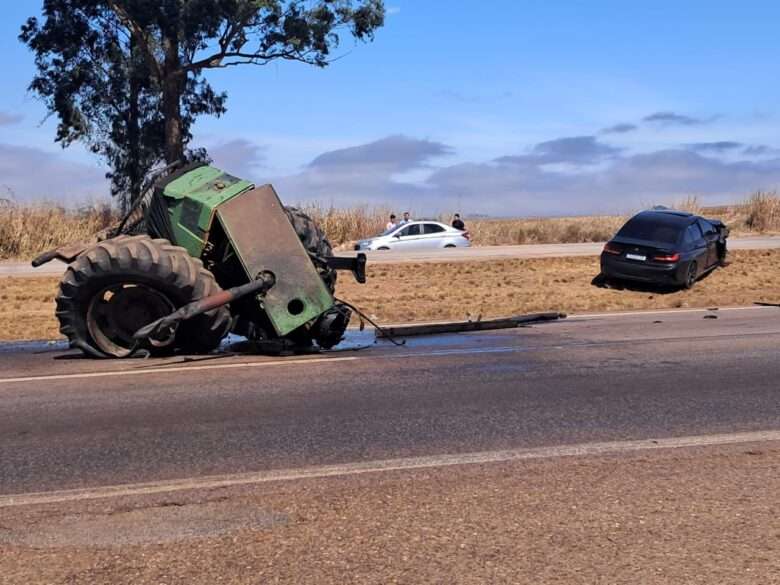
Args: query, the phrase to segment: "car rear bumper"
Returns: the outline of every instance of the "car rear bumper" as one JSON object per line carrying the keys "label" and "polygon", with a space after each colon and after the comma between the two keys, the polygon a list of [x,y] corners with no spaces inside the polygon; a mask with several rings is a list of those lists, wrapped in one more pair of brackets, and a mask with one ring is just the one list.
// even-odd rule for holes
{"label": "car rear bumper", "polygon": [[629,260],[602,252],[601,259],[601,272],[607,276],[614,278],[661,284],[681,284],[684,279],[683,262],[678,262],[670,264],[651,263]]}

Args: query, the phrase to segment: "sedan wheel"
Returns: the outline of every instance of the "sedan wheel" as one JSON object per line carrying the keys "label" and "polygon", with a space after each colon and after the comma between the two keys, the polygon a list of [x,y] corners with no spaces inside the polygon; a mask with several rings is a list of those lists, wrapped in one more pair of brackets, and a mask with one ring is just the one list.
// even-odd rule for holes
{"label": "sedan wheel", "polygon": [[684,283],[684,287],[687,289],[691,289],[695,285],[697,277],[697,264],[695,261],[691,261],[688,267]]}

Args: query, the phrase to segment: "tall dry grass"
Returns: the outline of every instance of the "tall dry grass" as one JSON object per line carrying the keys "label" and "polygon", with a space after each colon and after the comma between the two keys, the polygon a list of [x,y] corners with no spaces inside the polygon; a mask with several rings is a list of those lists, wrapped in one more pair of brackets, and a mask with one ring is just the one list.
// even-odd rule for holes
{"label": "tall dry grass", "polygon": [[384,231],[391,212],[389,208],[360,206],[362,207],[345,208],[325,207],[318,204],[308,204],[301,207],[308,214],[322,227],[331,243],[336,247],[345,245],[360,239],[376,235]]}
{"label": "tall dry grass", "polygon": [[[472,235],[474,245],[488,245],[542,243],[568,243],[602,241],[611,237],[627,218],[619,216],[595,216],[591,217],[499,219],[481,219],[467,220],[467,228]],[[361,207],[342,209],[311,204],[302,206],[304,210],[322,226],[332,244],[337,247],[347,247],[357,240],[376,235],[383,232],[391,211],[389,207]],[[450,217],[442,216],[437,219],[446,223],[450,221]]]}
{"label": "tall dry grass", "polygon": [[591,217],[554,218],[486,219],[467,221],[467,228],[472,235],[473,243],[478,246],[524,244],[571,243],[596,242],[608,240],[628,218],[620,216],[593,216]]}
{"label": "tall dry grass", "polygon": [[777,230],[780,225],[780,199],[775,192],[757,192],[750,197],[744,204],[745,217],[744,220],[745,226],[752,231],[763,232],[773,230]]}
{"label": "tall dry grass", "polygon": [[110,206],[106,205],[96,205],[75,210],[43,203],[30,206],[7,204],[0,208],[0,259],[17,258],[28,258],[47,250],[68,243],[86,239],[112,224],[116,218]]}
{"label": "tall dry grass", "polygon": [[674,203],[671,207],[678,210],[688,212],[697,215],[705,215],[705,207],[700,200],[698,196],[692,195],[694,196],[689,196],[682,200]]}
{"label": "tall dry grass", "polygon": [[[29,258],[45,250],[74,241],[85,239],[111,224],[116,218],[108,205],[96,205],[77,210],[70,210],[51,204],[41,204],[29,206],[10,204],[0,207],[0,259]],[[466,219],[467,228],[472,234],[476,246],[514,244],[595,242],[608,240],[626,220],[628,216],[591,216],[563,218]],[[733,234],[780,233],[780,196],[774,192],[757,192],[738,204],[716,207],[705,207],[698,197],[690,197],[678,203],[673,207],[724,220],[730,227]],[[382,207],[358,207],[343,209],[311,204],[303,207],[323,228],[333,245],[338,248],[349,248],[354,241],[382,233],[391,209]],[[444,221],[449,221],[450,217],[440,217]]]}

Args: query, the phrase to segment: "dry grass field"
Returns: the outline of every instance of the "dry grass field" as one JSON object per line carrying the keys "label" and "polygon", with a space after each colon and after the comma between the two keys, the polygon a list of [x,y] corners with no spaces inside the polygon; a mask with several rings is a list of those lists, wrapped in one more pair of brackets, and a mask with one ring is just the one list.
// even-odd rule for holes
{"label": "dry grass field", "polygon": [[[382,323],[494,317],[541,311],[583,312],[665,308],[749,305],[756,301],[780,302],[780,250],[764,251],[737,251],[730,255],[731,265],[716,271],[698,283],[692,290],[671,292],[604,289],[592,286],[590,282],[598,271],[598,259],[594,257],[512,260],[480,262],[369,265],[368,284],[358,285],[349,274],[341,274],[337,292],[340,297],[351,302]],[[0,340],[54,339],[59,338],[53,304],[58,278],[5,278],[0,280]]]}
{"label": "dry grass field", "polygon": [[68,209],[51,204],[43,204],[30,206],[6,205],[0,208],[0,259],[19,258],[30,258],[46,250],[71,242],[86,240],[96,233],[112,224],[117,217],[108,205],[96,205],[77,210]]}
{"label": "dry grass field", "polygon": [[765,251],[738,251],[730,254],[730,265],[712,273],[687,291],[629,290],[604,289],[591,285],[591,280],[599,272],[598,257],[525,259],[515,259],[492,262],[406,264],[402,265],[375,265],[370,269],[368,283],[359,286],[348,276],[341,278],[338,293],[384,323],[495,317],[542,311],[580,312],[637,310],[642,309],[749,305],[756,301],[780,302],[780,250]]}
{"label": "dry grass field", "polygon": [[[96,232],[110,225],[117,218],[106,205],[89,207],[79,210],[69,210],[49,204],[25,207],[11,204],[0,208],[0,260],[14,258],[30,258],[46,250],[70,242],[87,239]],[[626,220],[628,216],[591,216],[585,217],[551,218],[466,219],[467,227],[473,237],[474,246],[494,245],[597,242],[608,240]],[[695,196],[679,202],[674,207],[719,218],[730,226],[733,235],[780,233],[780,196],[773,193],[756,193],[741,203],[713,208],[703,207]],[[350,248],[356,240],[378,234],[382,231],[390,212],[389,208],[380,207],[330,208],[318,205],[308,205],[303,208],[322,226],[331,242],[337,248]],[[450,217],[441,216],[442,221],[449,222]]]}

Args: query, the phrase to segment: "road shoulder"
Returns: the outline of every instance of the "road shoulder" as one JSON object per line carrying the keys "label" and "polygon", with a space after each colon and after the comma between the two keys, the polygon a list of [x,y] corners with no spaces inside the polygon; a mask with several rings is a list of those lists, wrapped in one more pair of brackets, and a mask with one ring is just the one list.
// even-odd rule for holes
{"label": "road shoulder", "polygon": [[[767,584],[777,572],[780,477],[780,442],[732,445],[593,457],[574,457],[298,481],[257,486],[7,510],[0,512],[3,583],[29,585],[58,582],[79,583],[362,583],[704,583]],[[169,533],[158,532],[154,516],[164,516]],[[203,523],[203,510],[208,510],[212,523]],[[112,546],[119,534],[125,542],[121,547]]]}

